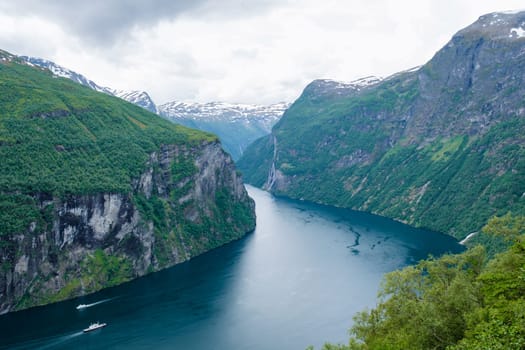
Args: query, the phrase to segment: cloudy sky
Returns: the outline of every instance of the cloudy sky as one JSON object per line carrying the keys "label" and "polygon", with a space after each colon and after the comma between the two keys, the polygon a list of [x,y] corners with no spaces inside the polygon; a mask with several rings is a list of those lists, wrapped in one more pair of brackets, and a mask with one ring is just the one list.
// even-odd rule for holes
{"label": "cloudy sky", "polygon": [[265,104],[296,99],[307,83],[316,78],[326,78],[347,81],[370,75],[385,76],[425,63],[460,29],[475,21],[481,15],[490,12],[525,8],[522,0],[239,0],[0,0],[0,48],[15,54],[43,57],[85,75],[100,85],[127,90],[147,90],[158,104],[176,100],[205,102],[218,101]]}

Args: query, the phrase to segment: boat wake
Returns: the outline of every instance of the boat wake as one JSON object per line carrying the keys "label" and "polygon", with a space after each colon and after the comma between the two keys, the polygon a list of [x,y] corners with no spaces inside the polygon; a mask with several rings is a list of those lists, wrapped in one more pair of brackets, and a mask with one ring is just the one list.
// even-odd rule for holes
{"label": "boat wake", "polygon": [[83,334],[84,333],[80,331],[71,334],[59,337],[57,340],[45,345],[45,346],[38,348],[41,349],[45,349],[52,348],[58,345],[68,341]]}
{"label": "boat wake", "polygon": [[107,302],[113,299],[110,298],[108,299],[104,299],[93,303],[87,304],[79,304],[76,308],[77,310],[81,310],[95,306],[99,304]]}
{"label": "boat wake", "polygon": [[29,341],[17,344],[13,344],[9,349],[16,350],[20,349],[37,348],[41,350],[46,349],[56,348],[55,347],[83,334],[84,332],[80,331],[74,333],[52,337],[50,337]]}

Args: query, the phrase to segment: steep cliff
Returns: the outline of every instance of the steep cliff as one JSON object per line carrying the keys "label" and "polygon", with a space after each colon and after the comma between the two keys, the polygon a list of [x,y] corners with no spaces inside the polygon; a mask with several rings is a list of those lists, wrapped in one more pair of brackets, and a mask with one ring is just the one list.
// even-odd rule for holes
{"label": "steep cliff", "polygon": [[490,216],[525,209],[525,105],[523,84],[525,79],[525,12],[515,13],[495,13],[483,16],[475,23],[461,31],[425,65],[363,86],[320,80],[312,82],[273,128],[271,136],[256,141],[237,163],[248,181],[282,195],[371,212],[414,225],[448,233],[458,238],[479,230]]}
{"label": "steep cliff", "polygon": [[124,101],[89,90],[65,79],[52,77],[49,73],[29,66],[14,56],[0,51],[0,157],[4,165],[0,168],[0,313],[61,300],[99,290],[178,263],[240,237],[253,229],[255,224],[254,203],[248,196],[231,159],[222,149],[215,136],[177,126]]}

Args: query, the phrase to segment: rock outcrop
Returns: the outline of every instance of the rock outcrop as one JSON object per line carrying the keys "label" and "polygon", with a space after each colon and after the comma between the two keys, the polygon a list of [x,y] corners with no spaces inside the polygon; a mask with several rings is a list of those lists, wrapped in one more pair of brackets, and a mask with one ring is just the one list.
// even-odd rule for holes
{"label": "rock outcrop", "polygon": [[[47,224],[48,230],[36,231],[37,222],[30,223],[27,231],[15,235],[0,248],[3,268],[0,272],[0,313],[47,303],[85,294],[138,277],[187,260],[212,248],[241,237],[254,228],[254,204],[247,194],[230,157],[222,150],[219,143],[209,143],[196,148],[167,145],[157,152],[151,154],[147,169],[133,184],[134,188],[130,193],[101,193],[90,195],[72,195],[62,198],[39,193],[32,197],[35,207],[51,219]],[[185,177],[177,178],[172,169],[180,159],[186,159],[194,172]],[[147,208],[152,202],[157,208]],[[223,202],[215,200],[220,195]]]}

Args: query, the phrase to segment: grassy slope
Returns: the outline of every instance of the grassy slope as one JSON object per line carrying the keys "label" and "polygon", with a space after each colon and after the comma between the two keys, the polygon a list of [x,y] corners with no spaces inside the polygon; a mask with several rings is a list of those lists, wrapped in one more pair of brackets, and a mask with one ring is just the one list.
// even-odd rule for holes
{"label": "grassy slope", "polygon": [[0,234],[21,232],[29,222],[45,220],[34,209],[29,195],[35,193],[45,193],[62,196],[69,194],[87,194],[103,192],[130,192],[132,179],[140,174],[150,153],[158,149],[163,144],[194,144],[216,140],[215,136],[173,124],[120,99],[98,93],[65,79],[52,77],[51,73],[14,62],[3,62],[0,66],[0,156],[2,163],[0,170]]}
{"label": "grassy slope", "polygon": [[98,93],[63,78],[50,78],[50,74],[24,65],[9,63],[0,65],[0,156],[5,164],[0,169],[0,189],[6,191],[42,191],[56,193],[88,193],[106,191],[128,192],[131,178],[140,174],[149,153],[158,149],[161,144],[187,144],[216,140],[215,136],[172,124],[120,99]]}
{"label": "grassy slope", "polygon": [[[525,209],[525,120],[517,116],[508,115],[483,135],[469,135],[460,130],[444,133],[429,142],[408,142],[408,137],[418,137],[413,135],[403,135],[404,123],[403,116],[409,113],[418,95],[418,86],[409,73],[381,84],[376,88],[351,97],[332,96],[326,97],[312,96],[307,91],[293,104],[273,130],[278,144],[277,168],[291,181],[286,188],[275,190],[280,194],[328,204],[373,212],[412,224],[451,234],[459,238],[479,229],[492,215],[501,215],[509,211],[519,212]],[[261,186],[266,179],[273,152],[269,137],[252,144],[238,164],[248,182]]]}

